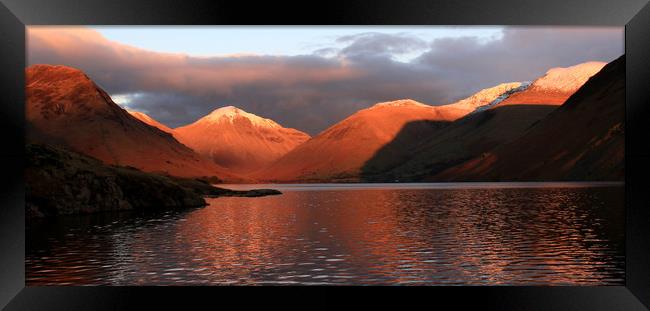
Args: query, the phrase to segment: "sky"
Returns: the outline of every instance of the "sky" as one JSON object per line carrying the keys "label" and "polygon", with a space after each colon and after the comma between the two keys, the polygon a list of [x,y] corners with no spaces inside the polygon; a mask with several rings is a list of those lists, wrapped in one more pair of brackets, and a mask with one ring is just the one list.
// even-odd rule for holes
{"label": "sky", "polygon": [[115,102],[128,109],[144,112],[170,127],[176,127],[190,123],[220,107],[233,105],[260,116],[270,118],[284,126],[296,128],[314,135],[359,110],[380,102],[409,98],[431,105],[449,104],[485,88],[512,81],[532,81],[554,67],[565,67],[588,61],[611,61],[624,53],[623,28],[619,27],[433,27],[335,27],[317,26],[233,27],[229,26],[179,27],[106,26],[87,27],[29,26],[27,46],[28,64],[62,64],[80,69],[109,93]]}
{"label": "sky", "polygon": [[[108,39],[149,50],[172,53],[183,53],[194,56],[222,56],[244,54],[271,55],[284,56],[307,55],[321,49],[345,47],[345,42],[336,42],[339,37],[375,32],[396,35],[407,33],[428,41],[438,38],[472,36],[487,40],[498,38],[502,35],[502,27],[460,27],[456,26],[442,27],[385,27],[380,26],[352,27],[341,26],[337,27],[313,26],[304,27],[282,26],[264,27],[240,26],[236,27],[230,26],[179,27],[151,26],[149,27],[92,27]],[[393,55],[400,61],[407,61],[418,55],[416,51],[409,53]]]}

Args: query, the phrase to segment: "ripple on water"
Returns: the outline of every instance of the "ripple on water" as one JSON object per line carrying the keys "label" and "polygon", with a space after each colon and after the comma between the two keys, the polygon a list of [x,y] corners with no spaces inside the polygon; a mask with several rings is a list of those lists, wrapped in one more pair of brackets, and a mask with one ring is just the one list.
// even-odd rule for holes
{"label": "ripple on water", "polygon": [[66,217],[48,222],[29,224],[27,234],[26,278],[28,285],[275,285],[370,284],[441,285],[624,285],[623,220],[623,187],[600,185],[596,187],[488,187],[396,188],[342,189],[334,187],[284,189],[284,195],[258,198],[225,198],[209,199],[210,206],[204,208],[148,214],[109,214]]}

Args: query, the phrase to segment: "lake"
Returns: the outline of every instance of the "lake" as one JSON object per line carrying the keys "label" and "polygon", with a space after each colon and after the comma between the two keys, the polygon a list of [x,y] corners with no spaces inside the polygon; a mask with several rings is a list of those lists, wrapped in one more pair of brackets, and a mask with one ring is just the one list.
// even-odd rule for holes
{"label": "lake", "polygon": [[624,285],[624,186],[618,183],[420,183],[416,184],[301,184],[279,185],[219,185],[235,189],[272,188],[282,191],[282,195],[254,198],[227,197],[207,199],[208,207],[152,213],[128,212],[61,217],[30,222],[27,227],[26,280],[28,286],[51,285],[467,285]]}

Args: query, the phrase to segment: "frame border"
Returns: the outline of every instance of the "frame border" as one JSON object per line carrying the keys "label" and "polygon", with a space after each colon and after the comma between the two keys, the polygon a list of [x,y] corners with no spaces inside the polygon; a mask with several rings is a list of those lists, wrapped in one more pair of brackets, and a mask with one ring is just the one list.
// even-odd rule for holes
{"label": "frame border", "polygon": [[[0,197],[0,309],[6,305],[6,310],[43,309],[80,310],[103,310],[130,309],[143,302],[168,308],[178,303],[179,308],[187,309],[193,303],[219,303],[230,299],[213,299],[239,294],[260,296],[264,299],[249,299],[244,302],[267,307],[269,302],[280,304],[295,299],[295,290],[306,298],[320,299],[343,295],[369,305],[385,306],[385,300],[376,291],[386,291],[387,295],[399,293],[401,308],[415,302],[414,307],[424,299],[436,304],[442,302],[488,309],[515,310],[650,310],[650,194],[645,185],[650,173],[650,145],[645,137],[650,131],[650,92],[648,88],[650,72],[650,7],[645,0],[610,1],[606,0],[562,0],[438,1],[414,0],[397,3],[386,0],[369,2],[337,0],[319,3],[209,1],[205,0],[183,3],[170,0],[106,1],[96,0],[76,1],[54,0],[0,0],[0,87],[3,105],[0,111],[0,134],[5,148],[0,153],[0,169],[4,174]],[[24,103],[25,25],[260,25],[283,24],[306,25],[407,25],[590,25],[625,26],[626,80],[626,164],[626,286],[592,287],[519,287],[514,286],[397,288],[393,287],[368,288],[354,287],[291,287],[291,292],[274,287],[262,290],[254,288],[180,287],[25,287],[25,237],[23,163],[24,141]]]}

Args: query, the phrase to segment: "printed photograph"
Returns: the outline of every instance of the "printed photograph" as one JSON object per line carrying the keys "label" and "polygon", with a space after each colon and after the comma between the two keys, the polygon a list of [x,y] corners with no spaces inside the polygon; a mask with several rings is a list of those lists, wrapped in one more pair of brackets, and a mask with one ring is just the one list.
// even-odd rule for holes
{"label": "printed photograph", "polygon": [[625,285],[624,218],[625,67],[624,27],[482,26],[30,26],[26,28],[25,134],[26,286],[96,285],[457,285],[594,286]]}

